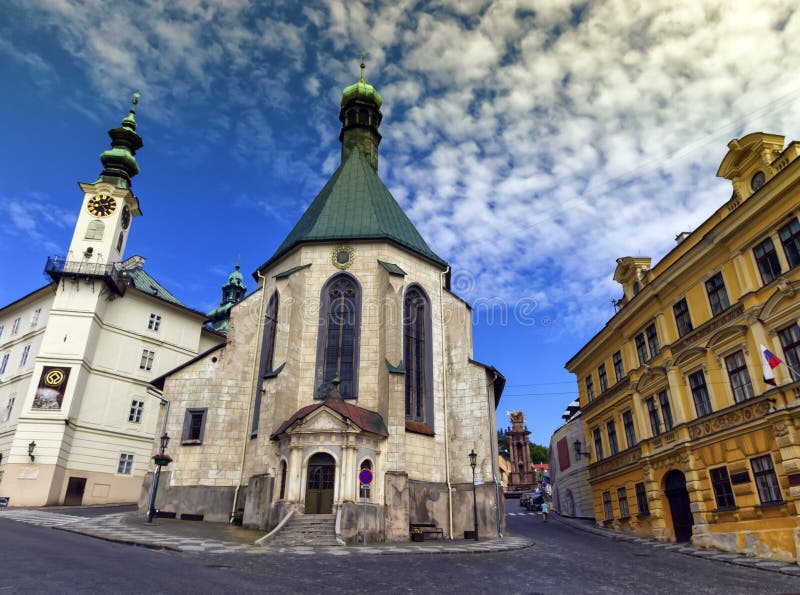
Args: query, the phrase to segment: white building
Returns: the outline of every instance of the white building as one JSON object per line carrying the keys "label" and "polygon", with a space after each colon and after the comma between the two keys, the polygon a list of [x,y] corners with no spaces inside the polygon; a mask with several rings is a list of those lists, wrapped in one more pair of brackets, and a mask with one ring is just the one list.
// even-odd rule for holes
{"label": "white building", "polygon": [[588,471],[589,459],[588,449],[583,441],[583,425],[579,401],[575,399],[567,408],[562,417],[566,422],[555,431],[550,440],[550,458],[549,462],[553,504],[554,511],[564,516],[583,518],[594,518],[594,509]]}
{"label": "white building", "polygon": [[132,502],[138,498],[144,476],[150,466],[150,447],[155,433],[159,402],[145,392],[150,380],[223,341],[222,336],[204,327],[206,316],[183,305],[143,269],[144,259],[136,255],[125,260],[124,251],[135,218],[141,215],[138,198],[131,191],[131,178],[139,172],[134,155],[143,144],[136,132],[134,105],[120,127],[109,131],[112,147],[100,156],[104,169],[95,182],[79,184],[83,194],[79,214],[67,256],[47,259],[45,270],[53,282],[0,309],[0,497],[8,498],[11,506]]}

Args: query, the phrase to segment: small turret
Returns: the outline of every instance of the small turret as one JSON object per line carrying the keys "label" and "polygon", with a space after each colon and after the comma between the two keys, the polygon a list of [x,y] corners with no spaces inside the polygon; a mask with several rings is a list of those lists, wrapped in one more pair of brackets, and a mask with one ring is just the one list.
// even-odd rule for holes
{"label": "small turret", "polygon": [[372,85],[366,83],[364,76],[365,63],[363,61],[368,53],[361,51],[361,73],[360,80],[344,89],[341,102],[341,109],[339,118],[343,125],[339,138],[342,144],[341,157],[342,163],[354,148],[361,151],[376,172],[378,168],[378,147],[382,138],[378,131],[382,118],[380,108],[382,104],[382,98]]}
{"label": "small turret", "polygon": [[230,311],[233,306],[241,301],[245,295],[247,289],[243,281],[243,277],[240,271],[240,265],[237,264],[234,271],[230,274],[225,285],[222,286],[222,298],[219,307],[211,311],[207,315],[211,321],[212,329],[222,332],[226,332],[229,327],[229,323]]}

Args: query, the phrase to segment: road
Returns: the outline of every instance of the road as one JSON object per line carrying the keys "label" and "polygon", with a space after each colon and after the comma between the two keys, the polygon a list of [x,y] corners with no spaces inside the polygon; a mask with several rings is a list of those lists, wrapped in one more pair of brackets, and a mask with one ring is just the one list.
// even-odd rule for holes
{"label": "road", "polygon": [[[508,515],[508,532],[535,537],[536,545],[522,550],[490,554],[391,555],[372,556],[352,553],[347,556],[328,555],[198,554],[152,550],[111,543],[71,533],[0,519],[0,595],[19,593],[367,593],[685,593],[800,593],[800,578],[693,557],[653,547],[612,540],[569,527],[552,518],[544,524],[540,515]],[[517,512],[512,503],[508,512]]]}

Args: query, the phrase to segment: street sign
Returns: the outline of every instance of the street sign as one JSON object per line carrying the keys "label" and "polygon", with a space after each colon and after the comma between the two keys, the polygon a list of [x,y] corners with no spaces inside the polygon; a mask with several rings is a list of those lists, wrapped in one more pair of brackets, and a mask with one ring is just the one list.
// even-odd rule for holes
{"label": "street sign", "polygon": [[362,484],[368,485],[372,482],[373,478],[373,474],[370,470],[365,468],[360,471],[359,475],[359,479]]}

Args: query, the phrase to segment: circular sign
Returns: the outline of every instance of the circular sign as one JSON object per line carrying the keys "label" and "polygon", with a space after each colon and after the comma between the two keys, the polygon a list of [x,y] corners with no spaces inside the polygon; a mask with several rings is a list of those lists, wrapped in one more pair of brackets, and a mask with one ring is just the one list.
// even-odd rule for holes
{"label": "circular sign", "polygon": [[361,483],[366,485],[370,484],[373,478],[373,474],[370,470],[365,468],[361,470],[358,477]]}
{"label": "circular sign", "polygon": [[62,370],[58,369],[53,369],[48,372],[45,377],[45,383],[49,386],[56,386],[61,384],[64,379],[64,375]]}

